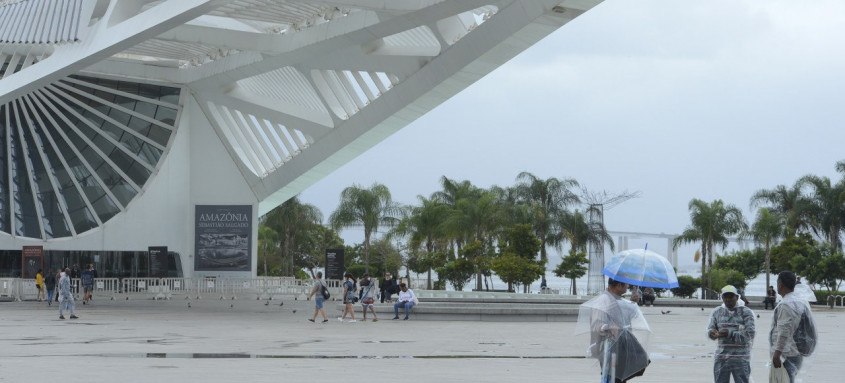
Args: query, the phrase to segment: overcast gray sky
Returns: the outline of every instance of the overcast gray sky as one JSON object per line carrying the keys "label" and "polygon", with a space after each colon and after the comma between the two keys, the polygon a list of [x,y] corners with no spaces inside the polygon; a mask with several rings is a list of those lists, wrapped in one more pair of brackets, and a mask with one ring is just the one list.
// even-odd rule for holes
{"label": "overcast gray sky", "polygon": [[[837,178],[834,163],[845,158],[842,95],[845,90],[845,2],[837,0],[802,2],[779,0],[698,0],[692,1],[608,0],[565,26],[498,69],[302,193],[300,199],[321,208],[326,218],[337,206],[341,189],[356,183],[365,187],[377,182],[387,185],[398,203],[415,203],[417,194],[427,196],[439,189],[439,178],[466,179],[481,187],[513,185],[518,172],[529,171],[540,177],[574,178],[591,190],[639,190],[643,196],[605,212],[607,230],[679,234],[689,223],[688,203],[693,197],[709,201],[719,198],[744,210],[749,220],[753,218],[748,199],[755,190],[791,183],[807,173]],[[363,241],[361,231],[347,230],[342,234],[348,243]],[[681,265],[690,265],[694,248],[681,249]],[[657,241],[648,248],[665,252],[665,242]]]}

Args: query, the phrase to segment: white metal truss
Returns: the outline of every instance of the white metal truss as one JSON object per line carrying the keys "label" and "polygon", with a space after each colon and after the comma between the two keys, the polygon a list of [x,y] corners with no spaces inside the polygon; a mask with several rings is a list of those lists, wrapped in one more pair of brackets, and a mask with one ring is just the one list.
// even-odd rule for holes
{"label": "white metal truss", "polygon": [[[179,122],[163,120],[148,112],[158,107],[178,111],[179,105],[114,85],[119,81],[138,85],[163,84],[186,90],[196,101],[226,147],[259,204],[258,213],[263,214],[471,84],[551,32],[598,4],[601,0],[337,0],[315,1],[271,0],[0,0],[0,103],[3,107],[4,132],[6,169],[2,179],[7,188],[0,193],[9,205],[0,207],[2,231],[51,239],[57,231],[71,236],[100,225],[123,209],[153,175]],[[39,169],[64,168],[77,176],[66,179],[48,173],[40,178]],[[109,215],[97,210],[104,198],[110,202]],[[71,204],[61,198],[66,190],[76,190]],[[71,223],[65,231],[53,229],[58,220]],[[83,205],[93,219],[78,218]],[[85,192],[88,186],[101,189],[101,196]],[[20,224],[38,221],[38,230]],[[157,133],[136,129],[141,124]],[[144,105],[140,111],[127,105]],[[88,222],[76,228],[73,222]]]}

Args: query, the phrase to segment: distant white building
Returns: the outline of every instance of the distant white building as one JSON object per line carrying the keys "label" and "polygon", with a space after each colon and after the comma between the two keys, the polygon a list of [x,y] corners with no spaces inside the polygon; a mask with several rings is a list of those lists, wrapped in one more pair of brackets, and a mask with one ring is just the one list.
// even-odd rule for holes
{"label": "distant white building", "polygon": [[[23,246],[42,246],[43,268],[94,262],[101,276],[143,276],[160,267],[185,275],[256,275],[257,218],[457,93],[569,21],[596,5],[600,0],[347,0],[319,1],[245,0],[0,0],[0,236],[0,274],[19,274],[23,257],[37,256],[38,251],[21,254]],[[146,253],[149,246],[166,246],[172,257],[169,265],[152,265]]]}

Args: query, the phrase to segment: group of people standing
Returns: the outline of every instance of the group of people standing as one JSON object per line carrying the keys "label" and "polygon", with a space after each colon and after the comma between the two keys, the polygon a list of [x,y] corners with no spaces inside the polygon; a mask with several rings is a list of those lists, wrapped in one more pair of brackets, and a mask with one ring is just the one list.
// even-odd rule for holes
{"label": "group of people standing", "polygon": [[[410,311],[418,302],[416,295],[405,283],[399,283],[391,273],[385,273],[385,277],[378,286],[367,272],[357,282],[352,273],[347,272],[344,276],[344,281],[342,285],[342,302],[344,306],[342,316],[337,319],[343,323],[349,315],[349,322],[356,322],[354,304],[359,301],[362,306],[363,321],[367,320],[368,313],[372,314],[373,322],[379,321],[375,309],[375,301],[378,296],[381,303],[391,300],[393,294],[398,294],[398,298],[394,304],[394,320],[399,320],[399,308],[404,309],[404,320],[408,320]],[[315,323],[319,314],[323,317],[323,323],[328,322],[328,317],[324,309],[325,301],[330,298],[326,284],[322,279],[322,272],[317,272],[308,299],[315,298],[315,311],[310,321]]]}
{"label": "group of people standing", "polygon": [[[636,304],[622,298],[628,287],[626,283],[610,279],[606,291],[582,305],[576,332],[590,332],[589,356],[598,359],[601,364],[603,382],[610,383],[625,382],[643,374],[650,363],[647,353],[634,334],[638,330],[649,331],[647,322]],[[775,306],[772,324],[769,334],[769,346],[772,375],[781,374],[792,383],[801,368],[804,358],[813,353],[817,339],[813,315],[805,295],[796,291],[800,285],[795,274],[789,271],[778,273],[776,292],[782,296],[782,300]],[[714,383],[728,383],[732,378],[735,383],[750,383],[751,369],[750,364],[752,347],[756,332],[755,314],[745,303],[736,287],[729,285],[721,289],[722,305],[712,311],[706,329],[706,337],[717,342],[714,358]]]}
{"label": "group of people standing", "polygon": [[[35,277],[36,287],[38,291],[37,299],[40,303],[46,299],[47,303],[51,306],[54,301],[54,292],[55,294],[55,301],[59,303],[59,319],[65,320],[64,312],[67,311],[70,315],[70,319],[76,319],[79,317],[75,315],[75,302],[74,293],[78,291],[71,281],[76,278],[80,279],[83,291],[83,304],[87,304],[93,300],[93,293],[94,281],[98,276],[93,264],[89,264],[87,269],[80,273],[77,267],[63,267],[57,272],[50,268],[45,276],[43,269],[39,269]],[[58,292],[55,291],[58,286]]]}

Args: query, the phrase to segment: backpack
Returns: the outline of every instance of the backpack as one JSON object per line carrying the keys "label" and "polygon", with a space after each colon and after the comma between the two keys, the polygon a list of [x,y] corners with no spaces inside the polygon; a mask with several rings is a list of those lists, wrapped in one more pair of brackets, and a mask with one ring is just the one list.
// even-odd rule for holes
{"label": "backpack", "polygon": [[321,293],[324,299],[324,300],[328,300],[330,297],[331,296],[327,288],[324,284],[321,284]]}
{"label": "backpack", "polygon": [[806,357],[812,355],[816,346],[817,338],[817,334],[815,326],[813,322],[807,313],[807,311],[804,311],[801,316],[798,327],[793,335],[793,338],[796,344],[796,348],[801,355]]}

